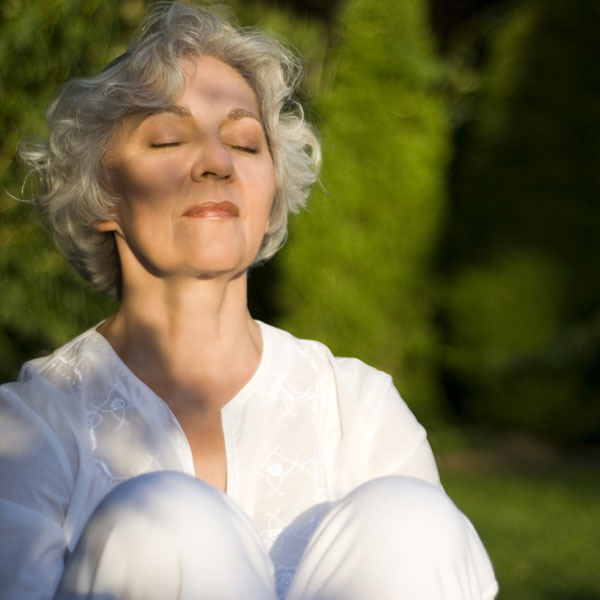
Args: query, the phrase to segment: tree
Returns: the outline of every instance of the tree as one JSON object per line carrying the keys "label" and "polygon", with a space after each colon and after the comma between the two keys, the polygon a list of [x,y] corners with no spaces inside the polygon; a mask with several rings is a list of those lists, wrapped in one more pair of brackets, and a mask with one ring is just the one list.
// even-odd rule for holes
{"label": "tree", "polygon": [[32,356],[47,353],[77,333],[95,323],[111,310],[112,304],[91,290],[56,251],[49,236],[41,230],[35,209],[28,203],[15,201],[15,197],[25,199],[32,197],[31,189],[20,185],[23,175],[13,159],[19,139],[44,135],[43,107],[48,105],[57,87],[69,77],[94,73],[123,49],[123,40],[130,35],[133,26],[143,11],[143,2],[108,0],[56,0],[50,3],[43,0],[9,0],[0,6],[0,126],[4,134],[0,149],[0,165],[3,187],[10,191],[0,196],[1,225],[0,232],[0,277],[2,281],[0,308],[0,381],[13,379],[21,363]]}
{"label": "tree", "polygon": [[278,291],[282,308],[281,324],[299,335],[323,340],[337,354],[357,356],[390,372],[419,415],[433,416],[439,400],[433,367],[436,342],[432,321],[432,293],[427,272],[444,201],[444,172],[448,156],[448,128],[438,87],[440,73],[428,27],[425,2],[415,0],[398,3],[390,1],[351,0],[341,8],[339,39],[331,62],[330,87],[322,92],[315,108],[322,121],[324,156],[323,188],[316,191],[308,211],[295,220],[290,243],[281,253],[281,284]]}
{"label": "tree", "polygon": [[558,440],[567,441],[589,438],[600,433],[600,409],[597,401],[600,390],[600,278],[596,272],[600,263],[600,170],[600,128],[596,114],[600,92],[600,52],[596,41],[600,35],[600,5],[588,1],[530,0],[518,4],[496,40],[489,69],[485,74],[475,116],[462,133],[454,173],[451,209],[440,259],[448,290],[442,305],[447,331],[444,370],[449,394],[459,414],[498,425],[532,429]]}

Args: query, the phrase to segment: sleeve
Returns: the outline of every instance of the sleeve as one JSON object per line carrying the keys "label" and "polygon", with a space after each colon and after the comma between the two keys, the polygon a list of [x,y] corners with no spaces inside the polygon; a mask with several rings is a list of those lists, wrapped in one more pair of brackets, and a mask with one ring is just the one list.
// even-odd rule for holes
{"label": "sleeve", "polygon": [[425,480],[437,486],[441,485],[437,468],[425,429],[417,420],[394,386],[390,376],[377,371],[377,380],[365,395],[364,413],[366,437],[368,452],[368,470],[371,478],[387,475],[402,475]]}
{"label": "sleeve", "polygon": [[371,479],[387,475],[402,475],[421,479],[441,487],[439,475],[426,433],[397,391],[389,375],[365,364],[358,359],[338,358],[336,366],[338,378],[343,378],[345,389],[355,397],[354,404],[361,420],[362,440],[361,447],[366,456],[366,478]]}
{"label": "sleeve", "polygon": [[23,384],[13,384],[0,387],[0,564],[1,600],[40,600],[51,599],[63,569],[67,543],[62,527],[74,482],[69,460],[57,436],[41,415],[31,409],[21,397],[19,390],[30,392]]}

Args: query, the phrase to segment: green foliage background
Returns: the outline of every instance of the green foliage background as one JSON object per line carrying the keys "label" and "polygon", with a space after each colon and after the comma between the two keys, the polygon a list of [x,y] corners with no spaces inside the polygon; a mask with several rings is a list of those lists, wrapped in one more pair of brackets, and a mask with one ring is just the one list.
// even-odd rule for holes
{"label": "green foliage background", "polygon": [[332,62],[329,86],[318,97],[316,111],[323,118],[322,132],[325,155],[321,189],[316,190],[309,211],[294,223],[290,243],[281,256],[282,273],[278,295],[282,298],[283,325],[299,335],[323,339],[337,354],[357,356],[393,374],[397,384],[419,414],[432,420],[439,412],[439,392],[433,368],[436,339],[432,321],[433,307],[429,266],[444,200],[444,177],[449,151],[449,130],[443,101],[440,94],[441,66],[435,56],[433,38],[429,31],[425,4],[419,0],[397,3],[393,1],[348,0],[339,15],[341,30]]}
{"label": "green foliage background", "polygon": [[481,87],[456,149],[448,217],[439,265],[445,285],[440,308],[446,328],[442,370],[450,388],[454,387],[457,412],[504,427],[515,427],[536,431],[557,440],[595,439],[600,429],[600,221],[600,122],[598,115],[600,88],[600,4],[586,1],[532,0],[516,4],[508,19],[497,24],[489,65],[481,77]]}
{"label": "green foliage background", "polygon": [[19,140],[26,137],[39,137],[45,134],[44,109],[50,102],[58,86],[70,77],[95,72],[112,56],[118,52],[138,15],[127,12],[135,3],[112,1],[59,1],[49,2],[18,0],[8,0],[0,5],[0,127],[3,133],[0,151],[0,168],[4,174],[2,181],[6,191],[0,196],[0,274],[2,285],[0,296],[0,377],[4,380],[12,378],[25,358],[46,353],[104,316],[111,308],[110,304],[92,292],[54,250],[51,242],[39,225],[36,213],[31,206],[14,200],[10,193],[18,198],[31,197],[31,191],[21,191],[22,172],[17,171],[13,158]]}
{"label": "green foliage background", "polygon": [[[600,168],[600,45],[600,4],[591,0],[505,0],[467,20],[439,49],[428,22],[428,0],[305,0],[230,0],[226,3],[242,24],[257,24],[290,41],[306,59],[308,114],[322,132],[325,153],[322,186],[316,189],[308,210],[292,219],[289,243],[273,262],[250,272],[252,313],[305,337],[323,340],[338,354],[357,356],[391,373],[410,406],[429,429],[443,422],[477,426],[485,432],[519,428],[542,435],[555,442],[572,443],[600,440]],[[116,305],[94,293],[55,251],[31,204],[14,199],[32,195],[13,159],[19,139],[45,135],[43,112],[58,86],[69,77],[92,74],[123,50],[145,8],[145,0],[4,0],[0,7],[0,379],[13,379],[24,360],[47,353],[113,311]],[[529,451],[510,457],[510,471],[485,463],[481,470],[451,470],[440,460],[444,486],[477,527],[495,565],[503,598],[597,598],[600,583],[593,545],[598,533],[598,466],[574,469],[571,464],[553,462],[544,470],[519,470]],[[433,441],[436,451],[462,445],[463,435],[449,428],[436,430]],[[329,7],[326,12],[298,11],[298,6]]]}
{"label": "green foliage background", "polygon": [[[600,7],[590,0],[527,0],[502,3],[503,11],[485,11],[467,24],[442,54],[429,25],[427,0],[348,0],[330,4],[333,9],[318,14],[298,7],[328,3],[230,0],[227,4],[242,24],[257,24],[290,41],[306,59],[308,114],[321,130],[324,144],[324,174],[307,211],[293,219],[289,243],[271,265],[251,272],[251,296],[254,313],[299,335],[324,340],[337,354],[353,355],[392,373],[400,390],[420,418],[430,426],[448,418],[489,428],[525,428],[562,442],[598,439],[600,431],[600,233],[599,174],[600,130],[596,115],[600,90]],[[0,6],[0,172],[4,191],[0,196],[0,380],[13,379],[24,359],[48,352],[113,311],[116,305],[93,293],[54,250],[31,205],[13,199],[32,195],[13,159],[20,138],[45,135],[43,112],[58,85],[70,77],[94,73],[124,49],[147,4],[142,0],[5,0]]]}

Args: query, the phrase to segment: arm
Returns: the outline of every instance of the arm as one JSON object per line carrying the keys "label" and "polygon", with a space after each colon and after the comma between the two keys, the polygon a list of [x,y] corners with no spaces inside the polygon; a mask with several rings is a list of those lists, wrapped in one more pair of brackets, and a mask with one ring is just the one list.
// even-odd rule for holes
{"label": "arm", "polygon": [[2,600],[39,600],[51,598],[63,569],[66,540],[62,528],[73,484],[73,472],[65,451],[56,434],[41,416],[29,407],[23,399],[30,391],[23,383],[0,387],[0,575]]}
{"label": "arm", "polygon": [[395,388],[389,375],[352,358],[337,358],[335,365],[339,394],[350,400],[340,406],[342,429],[352,433],[348,437],[351,446],[352,470],[360,474],[358,483],[387,475],[401,475],[421,479],[440,487],[439,476],[425,430],[418,422]]}
{"label": "arm", "polygon": [[439,473],[427,437],[425,429],[418,422],[395,388],[389,375],[378,372],[378,382],[369,390],[364,415],[366,428],[368,455],[368,470],[371,478],[387,475],[402,475],[425,480],[440,487]]}

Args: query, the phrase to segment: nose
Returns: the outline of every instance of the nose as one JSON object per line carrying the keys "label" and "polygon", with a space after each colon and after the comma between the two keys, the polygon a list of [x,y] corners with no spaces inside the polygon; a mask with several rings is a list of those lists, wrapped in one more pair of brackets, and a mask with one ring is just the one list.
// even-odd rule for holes
{"label": "nose", "polygon": [[208,178],[223,179],[231,178],[234,173],[234,167],[231,155],[227,147],[219,140],[204,140],[196,155],[192,168],[192,179],[199,182]]}

